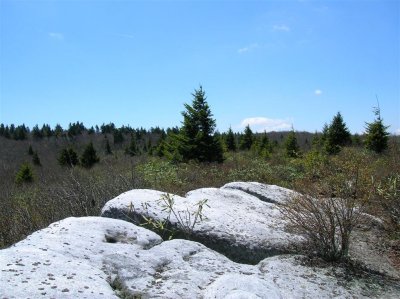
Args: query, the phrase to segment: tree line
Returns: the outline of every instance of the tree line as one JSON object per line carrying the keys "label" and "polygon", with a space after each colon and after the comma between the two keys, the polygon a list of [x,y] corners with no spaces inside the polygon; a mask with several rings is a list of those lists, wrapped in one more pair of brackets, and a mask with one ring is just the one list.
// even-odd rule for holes
{"label": "tree line", "polygon": [[[0,124],[0,136],[11,139],[18,140],[52,138],[67,138],[72,139],[83,134],[104,134],[104,154],[112,154],[112,148],[108,137],[112,134],[114,147],[120,145],[128,140],[128,144],[125,148],[125,153],[134,156],[144,152],[166,158],[175,162],[186,162],[190,161],[223,163],[225,152],[246,151],[252,151],[261,156],[268,158],[278,145],[277,140],[271,141],[267,133],[254,133],[248,124],[242,133],[234,133],[230,127],[227,132],[220,134],[216,129],[216,122],[209,106],[205,92],[201,86],[194,90],[192,103],[183,105],[185,109],[182,113],[183,119],[181,127],[168,128],[167,130],[157,127],[147,130],[143,128],[132,129],[129,125],[118,128],[112,123],[86,128],[82,122],[70,123],[65,131],[58,123],[53,130],[48,124],[43,124],[40,129],[37,124],[31,129],[23,124],[18,126]],[[389,134],[381,116],[379,107],[373,109],[375,119],[370,123],[366,123],[364,141],[357,135],[352,136],[340,112],[335,115],[330,123],[323,126],[322,133],[316,133],[311,141],[306,140],[306,143],[311,143],[310,147],[329,155],[334,155],[340,152],[344,146],[357,145],[364,145],[366,149],[379,153],[384,152],[388,147]],[[60,152],[58,160],[61,165],[75,166],[79,164],[85,167],[89,168],[99,161],[96,150],[90,141],[80,159],[72,147],[66,148]],[[289,158],[298,158],[302,153],[293,127],[282,141],[284,153]],[[28,151],[35,165],[40,165],[40,159],[37,152],[30,147]]]}

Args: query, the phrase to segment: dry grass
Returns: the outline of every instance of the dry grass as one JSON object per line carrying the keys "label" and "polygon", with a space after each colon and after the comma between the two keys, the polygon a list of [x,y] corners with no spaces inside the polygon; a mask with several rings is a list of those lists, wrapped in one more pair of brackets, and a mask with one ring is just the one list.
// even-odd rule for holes
{"label": "dry grass", "polygon": [[[366,199],[367,189],[375,186],[366,183],[373,177],[376,185],[391,175],[400,173],[399,159],[400,155],[398,143],[392,144],[391,151],[383,156],[377,156],[358,149],[346,149],[337,157],[326,158],[316,155],[306,154],[302,159],[288,160],[278,148],[268,159],[262,158],[251,152],[227,153],[225,162],[221,164],[198,164],[192,163],[175,165],[165,160],[145,155],[130,157],[123,154],[126,143],[113,150],[113,155],[104,155],[104,139],[103,135],[80,136],[73,140],[51,138],[38,141],[16,141],[0,138],[0,202],[3,206],[0,210],[0,247],[9,246],[34,231],[44,227],[55,221],[71,216],[98,215],[105,202],[125,191],[135,188],[150,188],[182,195],[191,190],[204,187],[219,187],[231,181],[256,181],[268,184],[274,184],[306,192],[304,186],[317,186],[330,185],[347,179],[346,174],[350,170],[348,160],[360,159],[359,164],[368,166],[360,182],[367,187],[358,197],[365,199],[365,206],[373,213],[385,217],[385,209],[381,203],[382,198],[376,196]],[[61,167],[57,161],[57,156],[63,147],[72,146],[80,155],[85,145],[92,139],[101,161],[90,169]],[[39,156],[43,166],[34,166],[34,183],[16,186],[14,182],[15,175],[22,163],[31,161],[32,157],[27,154],[30,143]],[[328,164],[328,169],[334,169],[331,165],[342,165],[338,174],[327,175],[324,171]]]}

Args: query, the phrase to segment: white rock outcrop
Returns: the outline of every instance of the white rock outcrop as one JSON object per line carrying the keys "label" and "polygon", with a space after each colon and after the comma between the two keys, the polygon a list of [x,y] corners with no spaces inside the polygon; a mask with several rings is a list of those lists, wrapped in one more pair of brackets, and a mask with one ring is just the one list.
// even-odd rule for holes
{"label": "white rock outcrop", "polygon": [[149,248],[162,242],[161,238],[156,234],[143,228],[135,226],[122,220],[114,220],[98,217],[86,217],[82,218],[68,218],[59,222],[55,222],[45,229],[36,232],[11,247],[0,251],[0,298],[118,298],[110,285],[109,274],[103,259],[107,256],[114,255],[123,258],[135,252]]}
{"label": "white rock outcrop", "polygon": [[[85,217],[81,218],[70,218],[54,223],[47,228],[36,232],[24,240],[0,252],[0,298],[175,298],[347,298],[364,298],[360,288],[344,288],[334,277],[329,275],[330,268],[316,269],[301,265],[299,256],[277,256],[266,259],[254,266],[236,263],[199,243],[179,239],[162,242],[160,237],[151,231],[120,220],[97,217]],[[395,293],[386,292],[384,298],[394,298]]]}
{"label": "white rock outcrop", "polygon": [[[196,202],[206,199],[208,206],[204,206],[203,213],[205,217],[194,226],[190,239],[198,241],[234,260],[239,262],[256,263],[268,256],[292,252],[294,247],[300,245],[303,240],[301,236],[289,233],[284,230],[286,223],[277,205],[286,201],[296,194],[294,191],[276,186],[253,183],[237,182],[228,184],[220,188],[204,188],[188,192],[185,197],[171,195],[174,200],[174,209],[185,221],[187,214],[193,214],[197,208]],[[166,219],[169,215],[163,208],[163,204],[160,200],[164,193],[159,191],[142,189],[136,189],[124,193],[106,203],[102,211],[102,216],[126,220],[136,224],[143,222],[143,216],[158,220]],[[172,215],[170,221],[175,228],[182,229],[177,218]]]}

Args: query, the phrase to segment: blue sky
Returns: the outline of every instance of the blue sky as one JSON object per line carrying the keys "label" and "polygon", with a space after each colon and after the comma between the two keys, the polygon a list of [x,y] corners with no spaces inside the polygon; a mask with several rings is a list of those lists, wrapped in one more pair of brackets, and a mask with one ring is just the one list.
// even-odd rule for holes
{"label": "blue sky", "polygon": [[120,125],[149,128],[157,125],[162,127],[181,126],[183,105],[192,101],[191,93],[202,84],[220,131],[226,131],[231,125],[234,131],[241,131],[248,122],[255,131],[288,130],[293,125],[296,130],[319,131],[339,110],[352,133],[363,133],[366,122],[375,119],[372,110],[378,97],[384,122],[390,126],[389,131],[400,133],[400,1],[394,1],[182,1],[96,1],[84,0],[20,1],[0,0],[0,123],[33,125],[47,123],[53,126],[59,122],[65,128],[69,122],[81,121],[87,126],[111,122]]}

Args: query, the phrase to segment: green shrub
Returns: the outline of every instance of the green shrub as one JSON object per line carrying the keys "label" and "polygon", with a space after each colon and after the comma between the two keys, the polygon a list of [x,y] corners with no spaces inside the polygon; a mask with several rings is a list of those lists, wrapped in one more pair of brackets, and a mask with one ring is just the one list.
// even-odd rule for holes
{"label": "green shrub", "polygon": [[83,153],[80,161],[82,166],[86,168],[90,168],[91,167],[100,160],[96,153],[96,151],[93,146],[93,144],[94,143],[90,142],[85,149]]}
{"label": "green shrub", "polygon": [[[159,189],[178,188],[183,184],[183,181],[179,179],[178,174],[178,166],[171,162],[165,160],[157,159],[152,159],[148,162],[140,165],[135,169],[140,175],[144,182],[146,186],[150,188]],[[175,189],[170,191],[176,191]]]}
{"label": "green shrub", "polygon": [[33,172],[29,164],[23,164],[20,168],[16,175],[15,180],[15,181],[17,184],[28,183],[33,181]]}
{"label": "green shrub", "polygon": [[58,160],[59,164],[63,166],[66,165],[71,167],[77,165],[78,163],[78,156],[76,152],[71,148],[67,149],[66,148],[62,150],[58,158]]}

